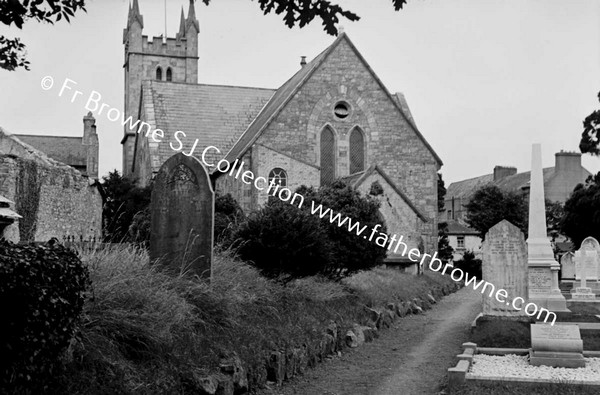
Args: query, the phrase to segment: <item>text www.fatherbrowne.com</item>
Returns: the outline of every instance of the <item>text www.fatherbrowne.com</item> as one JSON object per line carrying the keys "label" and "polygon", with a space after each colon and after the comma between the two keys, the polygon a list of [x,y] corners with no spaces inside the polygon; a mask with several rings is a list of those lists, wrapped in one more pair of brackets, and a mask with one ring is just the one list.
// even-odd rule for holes
{"label": "text www.fatherbrowne.com", "polygon": [[[346,226],[348,231],[371,242],[375,238],[374,242],[379,246],[395,253],[402,249],[401,256],[407,256],[412,262],[418,262],[421,268],[424,264],[427,258],[431,258],[429,262],[429,269],[444,274],[449,270],[451,279],[459,283],[464,280],[466,286],[471,285],[475,291],[481,288],[482,295],[489,289],[488,296],[516,311],[523,311],[528,317],[536,316],[539,321],[544,313],[544,323],[552,316],[551,326],[556,322],[556,314],[531,302],[522,307],[525,301],[522,297],[516,297],[508,301],[508,292],[504,289],[496,289],[494,285],[484,280],[479,281],[459,268],[455,268],[450,264],[444,264],[437,256],[437,251],[432,255],[425,253],[421,256],[421,252],[416,248],[409,249],[407,244],[403,240],[403,236],[391,235],[379,231],[381,225],[377,224],[370,229],[370,233],[364,233],[367,229],[367,225],[361,226],[360,222],[324,207],[311,201],[311,213],[340,227]],[[208,146],[201,152],[202,163],[209,168],[215,168],[219,171],[249,184],[253,183],[255,188],[261,191],[266,190],[267,194],[294,205],[301,209],[305,203],[303,196],[277,184],[273,179],[270,184],[265,177],[257,177],[249,170],[242,172],[244,163],[239,163],[237,158],[234,163],[229,163],[226,159],[222,159],[217,163],[208,163],[206,159],[207,153],[212,150],[220,154],[218,147]],[[97,115],[104,113],[108,120],[115,122],[119,121],[123,126],[128,125],[130,130],[135,130],[139,134],[146,128],[145,137],[151,138],[156,142],[161,142],[165,135],[163,130],[154,128],[149,124],[138,119],[134,123],[131,116],[127,117],[117,109],[101,102],[101,94],[93,90],[85,102],[85,108],[90,111],[97,111]],[[78,83],[66,77],[57,96],[71,90],[71,103],[75,102],[78,97],[85,96],[83,92],[72,88]],[[176,147],[170,141],[169,146],[175,151],[182,152],[188,156],[192,156],[197,144],[197,139],[189,153],[183,152],[183,146],[179,137],[185,137],[185,131],[176,131],[174,137],[180,146]],[[42,89],[47,91],[53,88],[54,80],[50,75],[42,78],[41,85]]]}
{"label": "text www.fatherbrowne.com", "polygon": [[[444,264],[437,256],[437,251],[432,255],[424,253],[419,264],[422,266],[427,258],[431,258],[429,262],[429,269],[446,275],[446,271],[450,271],[450,277],[457,282],[465,281],[465,286],[472,286],[474,290],[480,289],[482,294],[487,294],[491,298],[495,298],[496,301],[517,311],[523,311],[528,317],[537,316],[540,321],[543,315],[545,323],[550,317],[552,326],[555,322],[557,317],[555,313],[543,308],[538,307],[535,303],[530,302],[523,307],[525,300],[521,297],[516,297],[508,302],[508,292],[503,288],[498,289],[491,283],[483,280],[477,281],[477,278],[466,273],[462,269],[453,267],[450,263]],[[346,226],[348,231],[371,241],[377,235],[374,243],[396,253],[401,249],[401,253],[404,257],[408,253],[408,258],[414,262],[418,262],[421,252],[415,248],[409,250],[407,245],[403,240],[403,236],[398,237],[396,234],[388,235],[377,230],[382,226],[377,223],[370,231],[369,236],[365,232],[367,225],[361,226],[360,222],[354,221],[349,217],[344,217],[328,208],[324,209],[321,204],[316,206],[313,200],[310,213],[316,214],[322,219],[326,218],[331,224],[336,223],[338,227]]]}

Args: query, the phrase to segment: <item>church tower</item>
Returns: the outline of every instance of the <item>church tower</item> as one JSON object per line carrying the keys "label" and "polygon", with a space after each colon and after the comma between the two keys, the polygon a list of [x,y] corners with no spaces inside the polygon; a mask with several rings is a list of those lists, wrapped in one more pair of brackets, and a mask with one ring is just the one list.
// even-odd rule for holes
{"label": "church tower", "polygon": [[[195,14],[194,0],[190,0],[188,15],[186,19],[182,8],[179,31],[174,38],[153,37],[149,42],[147,35],[142,35],[144,17],[140,14],[138,0],[133,0],[133,4],[129,8],[127,26],[123,32],[124,56],[124,113],[125,119],[131,115],[134,124],[139,117],[140,98],[142,81],[151,80],[197,84],[198,80],[198,44],[199,24]],[[124,127],[124,135],[121,142],[123,151],[123,175],[127,176],[131,174],[136,130],[130,130],[128,122]]]}

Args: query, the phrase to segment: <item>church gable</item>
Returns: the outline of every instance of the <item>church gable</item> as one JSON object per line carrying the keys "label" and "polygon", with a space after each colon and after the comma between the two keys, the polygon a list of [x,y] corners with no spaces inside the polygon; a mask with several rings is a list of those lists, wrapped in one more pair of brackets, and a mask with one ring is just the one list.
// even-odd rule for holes
{"label": "church gable", "polygon": [[[367,170],[348,177],[342,178],[346,183],[361,192],[363,196],[370,196],[380,202],[380,212],[385,222],[388,234],[395,234],[399,237],[402,236],[404,242],[408,245],[408,249],[421,247],[421,242],[424,245],[428,236],[426,232],[422,233],[426,228],[427,219],[416,207],[412,202],[377,165],[373,165]],[[388,258],[392,258],[396,255],[402,255],[402,251],[398,250],[394,255],[393,251],[388,252]]]}

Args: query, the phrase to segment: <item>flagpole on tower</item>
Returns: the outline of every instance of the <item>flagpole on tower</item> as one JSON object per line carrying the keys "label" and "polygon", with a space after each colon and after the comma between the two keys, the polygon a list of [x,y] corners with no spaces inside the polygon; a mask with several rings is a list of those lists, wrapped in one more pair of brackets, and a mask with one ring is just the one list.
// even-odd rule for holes
{"label": "flagpole on tower", "polygon": [[166,44],[167,38],[167,2],[168,1],[164,0],[164,6],[165,22],[165,26],[164,41]]}

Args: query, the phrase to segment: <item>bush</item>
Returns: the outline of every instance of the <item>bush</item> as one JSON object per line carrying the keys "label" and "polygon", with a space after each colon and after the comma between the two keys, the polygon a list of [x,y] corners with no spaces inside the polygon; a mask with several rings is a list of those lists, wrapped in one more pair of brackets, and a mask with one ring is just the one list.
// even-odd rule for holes
{"label": "bush", "polygon": [[289,276],[298,278],[313,275],[322,272],[331,261],[329,244],[327,235],[318,218],[303,210],[279,200],[272,200],[263,208],[252,214],[235,235],[236,239],[243,240],[238,252],[242,259],[250,262],[268,277]]}
{"label": "bush", "polygon": [[454,267],[460,269],[464,272],[469,274],[472,277],[476,277],[478,280],[482,278],[482,263],[481,259],[476,259],[475,254],[471,251],[467,251],[463,254],[463,258],[454,262]]}
{"label": "bush", "polygon": [[6,390],[28,384],[29,386],[42,383],[52,374],[59,356],[71,340],[84,304],[86,286],[89,282],[88,271],[82,264],[76,253],[60,245],[50,246],[18,245],[5,241],[0,241],[0,304],[3,308],[2,315],[3,336],[0,346],[0,389]]}
{"label": "bush", "polygon": [[215,198],[214,234],[215,238],[215,243],[227,248],[232,244],[234,235],[240,224],[244,218],[244,213],[237,201],[229,193],[224,195],[216,195]]}
{"label": "bush", "polygon": [[[319,221],[326,232],[331,245],[331,253],[332,259],[325,274],[332,278],[348,276],[360,271],[369,269],[382,264],[386,254],[386,249],[375,244],[374,240],[370,241],[348,230],[348,221],[342,226],[338,226],[338,221],[331,223],[329,214]],[[314,201],[315,205],[322,204],[324,209],[330,208],[335,214],[340,213],[342,219],[347,217],[353,224],[359,222],[361,227],[366,226],[365,232],[369,232],[377,224],[383,224],[379,232],[387,233],[384,221],[379,212],[380,203],[369,196],[364,197],[355,189],[338,180],[332,184],[318,189],[302,187],[296,191],[304,196],[307,202]],[[304,204],[304,210],[310,210],[311,204]]]}

